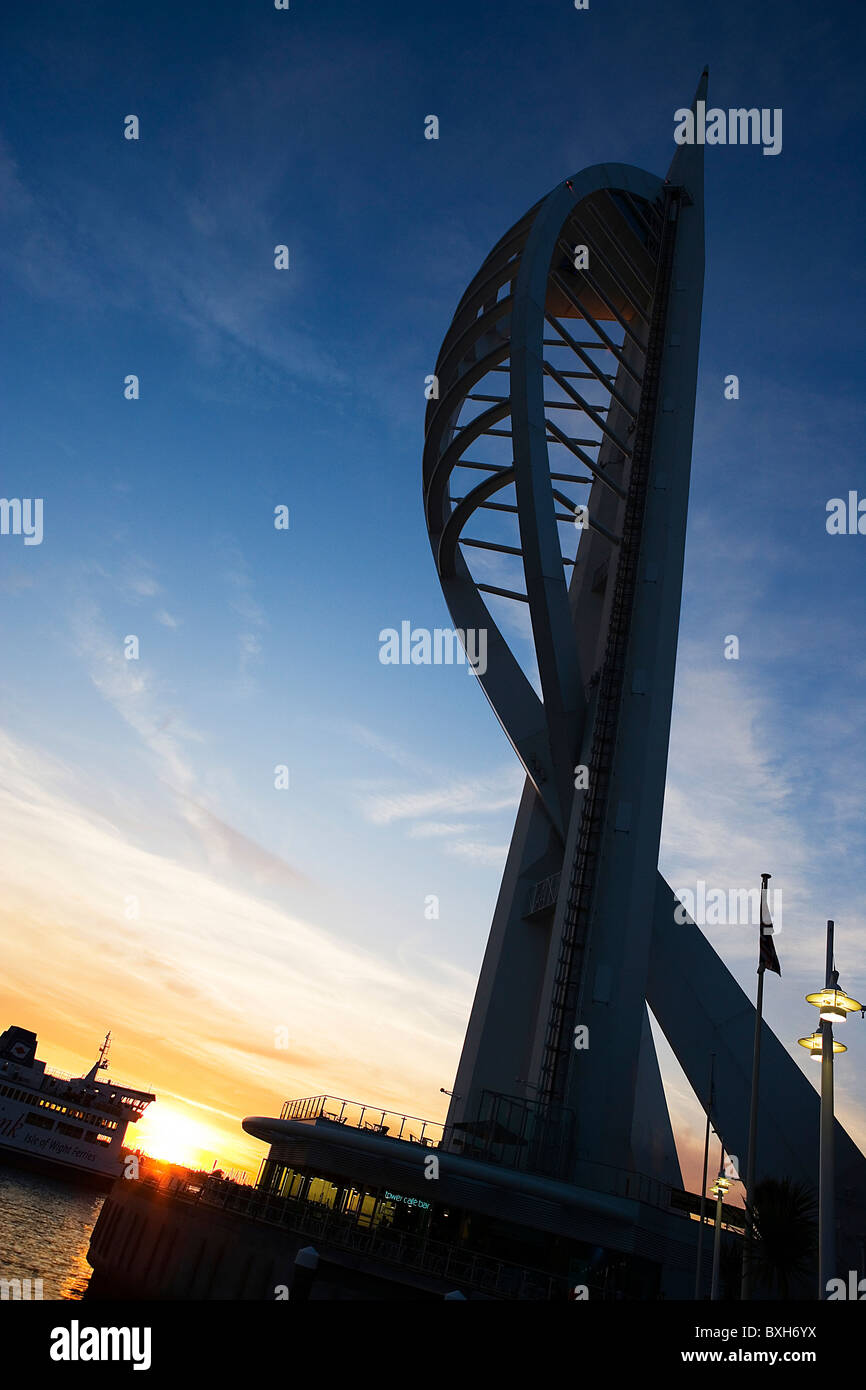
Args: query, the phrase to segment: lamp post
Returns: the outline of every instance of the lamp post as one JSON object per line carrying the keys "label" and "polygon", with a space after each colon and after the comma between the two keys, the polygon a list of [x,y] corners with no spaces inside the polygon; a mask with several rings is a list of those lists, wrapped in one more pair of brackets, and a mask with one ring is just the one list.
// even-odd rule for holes
{"label": "lamp post", "polygon": [[730,1182],[724,1174],[724,1149],[720,1157],[720,1171],[711,1192],[716,1199],[711,1290],[710,1297],[712,1301],[717,1301],[719,1296],[720,1249],[723,1196],[730,1187]]}
{"label": "lamp post", "polygon": [[714,1098],[714,1074],[715,1052],[711,1056],[709,1091],[707,1101],[705,1139],[702,1177],[696,1264],[695,1293],[695,1301],[699,1300],[701,1295],[703,1242],[705,1222],[706,1196],[709,1150],[711,1127],[711,1120]]}
{"label": "lamp post", "polygon": [[865,1007],[838,988],[838,973],[833,964],[834,921],[827,921],[825,989],[806,996],[806,1001],[820,1009],[819,1031],[798,1040],[799,1044],[809,1049],[811,1058],[821,1063],[820,1149],[819,1168],[819,1300],[827,1299],[828,1282],[835,1277],[835,1189],[834,1144],[834,1055],[848,1049],[833,1038],[833,1022],[844,1022],[849,1012],[862,1011]]}

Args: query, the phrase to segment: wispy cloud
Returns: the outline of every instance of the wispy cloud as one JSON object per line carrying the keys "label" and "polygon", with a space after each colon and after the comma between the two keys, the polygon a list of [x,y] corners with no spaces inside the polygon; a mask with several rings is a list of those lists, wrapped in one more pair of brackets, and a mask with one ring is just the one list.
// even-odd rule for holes
{"label": "wispy cloud", "polygon": [[[447,854],[476,865],[501,865],[508,849],[501,841],[501,828],[497,827],[497,840],[492,843],[484,838],[485,830],[477,823],[479,818],[497,816],[516,809],[523,786],[522,771],[516,762],[494,774],[480,774],[475,778],[465,776],[442,783],[425,777],[429,784],[422,789],[393,788],[382,791],[380,783],[371,788],[363,784],[355,784],[363,816],[375,826],[405,825],[407,837],[416,840],[433,839]],[[452,820],[454,815],[471,818]]]}
{"label": "wispy cloud", "polygon": [[[7,273],[38,297],[84,307],[92,304],[128,310],[134,304],[182,333],[205,364],[249,370],[249,354],[279,373],[336,385],[345,378],[336,361],[312,332],[286,321],[285,303],[292,295],[291,272],[277,273],[272,262],[276,223],[271,210],[283,176],[281,168],[254,173],[246,160],[233,165],[233,179],[213,178],[208,165],[196,157],[193,140],[168,163],[160,162],[160,178],[168,181],[159,199],[145,195],[137,201],[118,197],[114,188],[67,171],[55,174],[52,184],[36,189],[22,175],[8,141],[0,145],[0,192],[6,233],[1,261]],[[157,174],[144,158],[141,179],[145,191]],[[62,208],[76,208],[75,219],[63,215]],[[292,248],[298,263],[299,237]]]}
{"label": "wispy cloud", "polygon": [[361,724],[353,721],[341,721],[337,726],[359,745],[385,757],[406,770],[422,777],[428,777],[432,774],[430,767],[413,753],[396,742]]}
{"label": "wispy cloud", "polygon": [[188,727],[168,704],[168,700],[151,668],[146,668],[138,661],[126,660],[120,641],[109,633],[95,604],[81,601],[73,618],[73,629],[94,686],[135,734],[153,759],[160,778],[172,794],[174,807],[185,823],[193,829],[213,871],[243,875],[261,887],[296,886],[310,882],[305,876],[201,803],[201,779],[190,756],[189,745],[204,743],[204,735]]}
{"label": "wispy cloud", "polygon": [[410,827],[408,832],[409,838],[420,839],[450,837],[465,834],[473,828],[470,824],[432,821],[420,821]]}
{"label": "wispy cloud", "polygon": [[519,799],[524,777],[515,759],[515,764],[494,775],[481,775],[476,779],[462,779],[428,787],[422,790],[379,792],[362,798],[362,809],[368,820],[377,825],[389,825],[396,821],[418,821],[441,812],[466,813],[472,815],[487,814],[513,809]]}
{"label": "wispy cloud", "polygon": [[254,658],[260,655],[262,648],[261,633],[267,626],[267,621],[263,610],[253,597],[253,582],[247,565],[240,551],[228,542],[223,542],[231,563],[225,577],[233,594],[229,604],[230,609],[243,620],[244,626],[238,634],[239,664],[239,675],[240,687],[244,694],[250,694],[256,689],[249,675],[249,668]]}
{"label": "wispy cloud", "polygon": [[[84,1016],[95,1033],[108,1021],[117,1029],[117,1042],[138,1073],[166,1091],[221,1098],[222,1114],[273,1110],[285,1094],[331,1089],[348,1095],[367,1094],[376,1076],[375,1098],[412,1110],[420,1093],[431,1099],[451,1070],[465,1005],[464,980],[441,978],[434,969],[414,973],[336,939],[326,931],[253,895],[132,843],[108,817],[88,811],[75,802],[73,771],[2,733],[0,737],[0,831],[6,851],[3,901],[0,910],[5,937],[3,998],[39,994],[38,1014],[54,1026]],[[288,1028],[289,1048],[281,1051],[274,1039],[278,1028]],[[393,1056],[402,1058],[398,1077],[393,1072]]]}
{"label": "wispy cloud", "polygon": [[448,851],[455,856],[477,864],[497,866],[503,866],[508,850],[508,845],[491,845],[483,842],[460,840],[448,845]]}

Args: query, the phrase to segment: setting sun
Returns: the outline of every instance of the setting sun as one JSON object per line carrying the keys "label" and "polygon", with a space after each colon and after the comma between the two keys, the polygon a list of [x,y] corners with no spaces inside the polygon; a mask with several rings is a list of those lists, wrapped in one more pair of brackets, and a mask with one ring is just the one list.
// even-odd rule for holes
{"label": "setting sun", "polygon": [[195,1168],[210,1168],[217,1156],[218,1136],[211,1128],[196,1121],[183,1111],[165,1102],[158,1101],[152,1105],[139,1125],[130,1134],[130,1143],[153,1158]]}

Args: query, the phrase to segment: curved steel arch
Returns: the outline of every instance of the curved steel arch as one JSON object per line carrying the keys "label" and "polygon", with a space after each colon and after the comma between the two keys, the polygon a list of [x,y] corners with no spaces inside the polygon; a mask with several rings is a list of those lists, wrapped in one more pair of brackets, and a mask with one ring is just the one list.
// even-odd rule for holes
{"label": "curved steel arch", "polygon": [[[609,425],[610,413],[623,414],[640,381],[640,351],[626,341],[627,324],[651,313],[651,299],[640,299],[641,277],[616,245],[604,217],[617,219],[620,240],[628,219],[613,197],[633,203],[629,217],[638,230],[642,216],[650,233],[663,180],[631,166],[605,163],[584,170],[542,199],[497,243],[466,290],[441,347],[436,368],[439,395],[428,405],[423,470],[427,527],[441,585],[457,631],[484,627],[488,643],[487,669],[477,676],[560,838],[564,840],[573,798],[572,768],[583,725],[587,672],[582,672],[564,568],[576,562],[563,554],[557,527],[575,517],[578,504],[553,483],[560,480],[603,486],[622,503],[626,487],[611,474],[628,458],[628,443]],[[528,603],[541,691],[536,694],[481,595],[485,591]],[[508,591],[474,581],[462,544],[521,557],[525,591]],[[516,511],[520,546],[467,539],[463,531],[469,520],[483,510]],[[487,438],[508,418],[514,454],[509,464],[466,462],[466,449]],[[573,274],[561,265],[560,247],[566,230],[577,225],[590,251],[590,270]],[[460,419],[479,382],[507,370],[509,389],[478,414]],[[455,470],[470,467],[491,473],[455,503],[449,492]],[[572,411],[599,437],[576,442],[564,430],[559,415]],[[577,376],[591,379],[606,392],[606,403],[591,402],[569,384]],[[583,473],[557,473],[549,452],[554,444],[580,463]],[[559,321],[564,317],[581,318],[594,340],[576,344]],[[613,546],[617,541],[613,531],[590,513],[587,526]],[[513,485],[517,506],[490,505],[490,498]],[[619,343],[601,328],[599,320],[618,322],[624,333]],[[616,369],[603,373],[591,352],[611,355]],[[545,339],[545,325],[553,323],[560,341]],[[570,371],[549,349],[569,353]],[[545,387],[549,384],[562,398],[545,401]]]}
{"label": "curved steel arch", "polygon": [[[605,1121],[608,1138],[590,1139],[570,1063],[570,1032],[593,951],[631,930],[632,899],[616,900],[643,880],[653,833],[653,813],[645,818],[630,871],[611,839],[622,789],[622,763],[614,755],[628,650],[641,650],[655,628],[634,588],[649,476],[662,476],[651,464],[678,205],[685,188],[629,166],[610,163],[587,169],[552,190],[497,243],[461,299],[436,361],[437,392],[427,407],[423,471],[426,520],[440,583],[456,628],[486,628],[489,661],[476,673],[528,776],[457,1075],[449,1122],[479,1124],[486,1096],[519,1093],[547,1116],[532,1142],[533,1163],[563,1167],[571,1109],[583,1147],[626,1154],[631,1135],[668,1122],[648,1024],[639,958],[618,1009],[623,1040],[616,1052],[603,1047],[618,1100]],[[528,607],[539,690],[527,676],[486,596]],[[631,747],[651,748],[664,717],[661,704],[650,720],[632,707],[625,719],[629,788],[638,782],[647,757]],[[517,575],[508,582],[481,572],[469,559],[478,547]],[[650,525],[658,548],[670,499],[656,493]],[[648,1094],[640,1119],[633,1103],[637,1055]],[[576,759],[590,766],[591,791],[572,781]],[[690,352],[699,283],[686,304]],[[628,633],[636,604],[644,615],[630,647]],[[667,584],[662,623],[670,628],[672,587]],[[683,412],[673,424],[691,419],[686,375]],[[661,801],[653,762],[649,801]],[[667,415],[659,451],[667,451],[671,421]],[[475,528],[487,524],[496,537],[481,539]],[[674,528],[683,475],[678,469]]]}

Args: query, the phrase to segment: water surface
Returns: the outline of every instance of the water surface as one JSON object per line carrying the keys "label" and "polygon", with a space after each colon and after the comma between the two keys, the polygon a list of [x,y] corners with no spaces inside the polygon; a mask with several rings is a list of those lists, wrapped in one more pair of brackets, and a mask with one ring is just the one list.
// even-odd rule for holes
{"label": "water surface", "polygon": [[0,1277],[8,1279],[42,1279],[44,1300],[82,1299],[91,1272],[85,1258],[90,1236],[106,1194],[80,1188],[63,1180],[34,1175],[0,1164]]}

